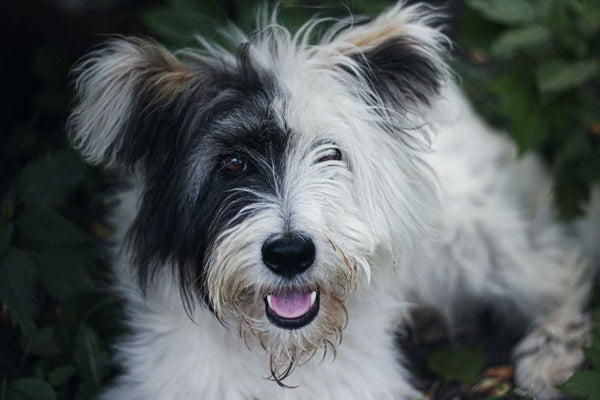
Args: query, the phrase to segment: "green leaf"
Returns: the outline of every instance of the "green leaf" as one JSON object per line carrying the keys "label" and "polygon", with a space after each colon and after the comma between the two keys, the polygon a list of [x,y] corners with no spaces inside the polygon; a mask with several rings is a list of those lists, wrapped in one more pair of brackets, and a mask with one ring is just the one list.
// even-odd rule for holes
{"label": "green leaf", "polygon": [[555,60],[542,64],[538,69],[536,79],[538,88],[540,92],[545,93],[559,91],[569,89],[577,86],[591,78],[600,70],[600,62],[594,60],[571,63]]}
{"label": "green leaf", "polygon": [[78,335],[80,334],[80,327],[82,322],[86,322],[106,310],[105,319],[99,318],[103,321],[110,321],[110,323],[101,322],[95,325],[97,329],[104,329],[110,332],[119,327],[119,320],[122,320],[121,316],[115,317],[116,313],[111,313],[107,310],[114,310],[118,302],[113,297],[90,290],[69,298],[65,303],[64,301],[58,322],[55,326],[56,338],[59,345],[64,352],[68,352],[72,355],[74,344]]}
{"label": "green leaf", "polygon": [[591,370],[587,371],[578,371],[564,384],[560,387],[567,393],[577,396],[581,396],[591,400],[596,400],[600,399],[600,371],[596,370]]}
{"label": "green leaf", "polygon": [[0,222],[0,254],[2,254],[8,247],[10,243],[12,235],[13,229],[13,228],[12,224],[3,222]]}
{"label": "green leaf", "polygon": [[600,335],[596,335],[598,336],[594,339],[594,345],[589,348],[584,348],[583,350],[586,358],[589,363],[596,369],[600,369],[600,343],[598,343],[600,339]]}
{"label": "green leaf", "polygon": [[600,333],[600,306],[599,304],[591,313],[591,319],[593,328],[599,333]]}
{"label": "green leaf", "polygon": [[48,378],[49,382],[54,386],[60,386],[68,383],[71,378],[76,374],[77,368],[71,364],[66,365],[58,367],[54,369],[49,373]]}
{"label": "green leaf", "polygon": [[47,208],[27,208],[17,221],[17,225],[28,239],[38,242],[45,243],[61,243],[74,244],[83,243],[88,240],[87,236],[74,225],[55,210]]}
{"label": "green leaf", "polygon": [[36,268],[37,266],[38,279],[48,291],[50,293],[63,301],[71,296],[89,288],[87,278],[87,272],[89,267],[93,266],[94,262],[92,248],[77,246],[52,246],[51,249],[39,252],[38,254]]}
{"label": "green leaf", "polygon": [[466,348],[443,348],[438,350],[429,356],[426,363],[428,369],[448,382],[453,381],[469,384],[473,384],[484,367],[484,352],[482,346],[475,346]]}
{"label": "green leaf", "polygon": [[581,169],[580,173],[582,177],[590,182],[600,180],[600,149],[596,148],[591,148],[588,152],[581,154]]}
{"label": "green leaf", "polygon": [[582,33],[586,37],[590,38],[600,32],[600,5],[596,5],[596,8],[591,7],[591,3],[586,5],[591,9],[586,10],[580,18],[578,24],[578,28]]}
{"label": "green leaf", "polygon": [[10,248],[3,253],[0,259],[0,300],[4,305],[8,307],[9,313],[14,323],[20,325],[27,334],[34,330],[34,305],[32,299],[35,279],[32,260],[21,251],[15,248]]}
{"label": "green leaf", "polygon": [[490,89],[498,98],[497,107],[500,113],[511,120],[517,119],[529,114],[529,110],[535,101],[535,88],[528,76],[514,71],[510,71],[500,75],[488,84]]}
{"label": "green leaf", "polygon": [[218,24],[211,18],[198,13],[180,11],[167,8],[156,8],[142,13],[142,20],[151,30],[168,42],[177,45],[181,45],[185,44],[192,45],[198,45],[193,36],[195,34],[206,34],[213,33],[217,30]]}
{"label": "green leaf", "polygon": [[33,370],[33,375],[31,376],[38,378],[45,381],[46,371],[49,367],[49,361],[46,359],[41,359],[34,365]]}
{"label": "green leaf", "polygon": [[60,355],[62,352],[56,340],[53,327],[51,326],[47,326],[37,330],[28,338],[24,339],[24,347],[27,347],[30,353],[39,356],[53,356]]}
{"label": "green leaf", "polygon": [[218,7],[216,2],[203,1],[199,0],[168,0],[167,3],[175,10],[179,12],[199,14],[207,17],[218,18],[223,17],[226,15],[224,10],[220,7]]}
{"label": "green leaf", "polygon": [[7,388],[6,399],[9,400],[56,400],[56,395],[52,387],[44,381],[40,379],[32,377],[18,379],[10,383]]}
{"label": "green leaf", "polygon": [[521,155],[538,147],[543,142],[547,135],[547,127],[544,121],[540,109],[533,105],[527,109],[529,109],[530,113],[520,116],[513,120],[512,129],[513,136],[515,137],[518,147],[519,154]]}
{"label": "green leaf", "polygon": [[483,18],[476,12],[468,8],[466,8],[461,18],[461,22],[457,27],[457,41],[462,45],[470,49],[476,49],[487,52],[491,45],[498,37],[504,29],[504,26],[493,24]]}
{"label": "green leaf", "polygon": [[577,0],[547,0],[539,3],[545,20],[545,24],[554,32],[554,36],[562,45],[562,49],[580,58],[584,56],[588,49],[588,45],[585,40],[578,32],[577,23],[578,17],[583,11],[582,2]]}
{"label": "green leaf", "polygon": [[[386,0],[353,0],[351,4],[352,4],[352,8],[355,13],[359,13],[365,15],[376,15],[382,12],[385,8],[389,7],[390,2]],[[335,5],[334,1],[331,5]]]}
{"label": "green leaf", "polygon": [[83,175],[83,165],[75,155],[69,151],[64,151],[53,154],[49,154],[36,161],[28,164],[21,174],[17,182],[17,188],[26,205],[34,205],[50,207],[61,204],[80,181]]}
{"label": "green leaf", "polygon": [[62,81],[67,77],[71,65],[73,61],[72,54],[65,48],[57,44],[55,45],[48,45],[31,50],[31,68],[34,76],[45,84],[45,87],[57,87],[62,85]]}
{"label": "green leaf", "polygon": [[492,44],[491,50],[492,54],[501,57],[506,57],[510,56],[515,52],[519,50],[535,50],[549,43],[551,38],[551,34],[549,30],[541,26],[533,26],[529,27],[517,29],[512,29],[505,32]]}
{"label": "green leaf", "polygon": [[[72,359],[79,369],[84,383],[92,391],[100,388],[101,383],[104,376],[104,355],[96,332],[86,324],[82,323],[76,337],[75,346]],[[91,395],[93,393],[86,393]]]}
{"label": "green leaf", "polygon": [[563,146],[555,164],[553,191],[555,195],[555,202],[558,207],[561,218],[568,220],[583,214],[585,201],[590,198],[590,183],[581,177],[580,170],[581,166],[579,154],[578,152],[571,153],[571,149],[567,146]]}
{"label": "green leaf", "polygon": [[5,221],[12,219],[12,218],[14,214],[14,207],[11,201],[9,200],[5,200],[7,201],[2,202],[0,206],[0,218]]}
{"label": "green leaf", "polygon": [[291,32],[295,32],[308,20],[314,15],[314,11],[307,8],[301,7],[289,7],[285,8],[282,8],[278,16],[280,23],[284,26]]}
{"label": "green leaf", "polygon": [[511,72],[498,76],[495,80],[490,83],[490,88],[498,98],[496,106],[501,114],[510,121],[511,132],[515,138],[520,154],[537,147],[543,142],[547,135],[548,129],[536,97],[535,88],[527,75],[523,75],[515,72]]}
{"label": "green leaf", "polygon": [[526,0],[467,0],[468,6],[477,11],[485,18],[491,21],[509,25],[520,24],[534,21],[537,15],[537,12],[532,3]]}

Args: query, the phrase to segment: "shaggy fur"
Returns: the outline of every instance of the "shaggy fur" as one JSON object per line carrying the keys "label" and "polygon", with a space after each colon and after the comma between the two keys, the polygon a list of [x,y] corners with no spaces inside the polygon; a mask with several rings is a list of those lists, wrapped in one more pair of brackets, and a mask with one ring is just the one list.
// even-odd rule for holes
{"label": "shaggy fur", "polygon": [[[437,308],[450,324],[473,307],[493,306],[507,322],[525,323],[529,332],[515,350],[517,384],[542,400],[560,396],[554,386],[564,381],[583,361],[581,348],[589,338],[589,321],[582,312],[589,290],[588,260],[578,238],[552,219],[548,179],[535,155],[516,160],[514,144],[479,121],[454,85],[444,60],[448,42],[436,24],[438,15],[426,7],[397,5],[374,20],[311,21],[293,36],[272,17],[259,17],[259,28],[248,37],[233,28],[228,35],[237,50],[234,55],[199,38],[204,50],[186,50],[175,56],[153,41],[131,38],[115,38],[91,54],[76,68],[78,101],[68,124],[73,144],[89,162],[121,170],[129,184],[111,218],[117,230],[113,252],[116,291],[125,299],[130,334],[118,344],[118,358],[124,372],[100,398],[108,400],[263,399],[411,399],[421,396],[411,385],[394,341],[411,308],[421,305]],[[314,261],[306,271],[285,277],[265,265],[263,245],[282,235],[301,235],[315,245]],[[296,328],[282,327],[269,318],[268,296],[291,292],[317,292],[318,312],[310,322]],[[599,236],[590,218],[571,230]],[[331,24],[317,44],[308,43],[314,29],[325,23]]]}

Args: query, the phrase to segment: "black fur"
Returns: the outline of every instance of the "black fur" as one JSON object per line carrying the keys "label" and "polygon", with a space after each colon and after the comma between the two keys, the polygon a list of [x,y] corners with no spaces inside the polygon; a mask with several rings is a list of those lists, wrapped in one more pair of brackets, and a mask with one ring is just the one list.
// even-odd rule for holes
{"label": "black fur", "polygon": [[398,36],[387,40],[372,49],[353,56],[355,60],[361,67],[361,73],[367,80],[369,84],[385,103],[397,106],[403,106],[409,103],[413,104],[418,103],[429,105],[430,99],[440,91],[443,78],[443,72],[430,56],[424,53],[424,45],[416,39],[406,36]]}
{"label": "black fur", "polygon": [[[198,293],[208,302],[208,294],[204,287],[205,263],[208,251],[219,234],[243,207],[256,200],[250,194],[231,191],[237,188],[249,188],[261,192],[272,193],[276,185],[271,170],[266,170],[263,165],[274,165],[279,172],[283,167],[283,155],[288,135],[283,127],[277,126],[270,113],[270,106],[278,90],[272,77],[254,66],[248,54],[250,49],[247,43],[239,48],[237,65],[217,64],[192,66],[198,73],[198,81],[190,84],[179,96],[157,107],[152,105],[153,93],[140,89],[136,107],[116,151],[120,159],[131,166],[140,162],[144,174],[145,190],[138,214],[129,233],[129,244],[133,250],[142,286],[148,287],[159,266],[169,263],[178,268],[182,294],[189,308]],[[231,154],[243,159],[248,163],[247,171],[233,172],[224,168],[222,161]]]}

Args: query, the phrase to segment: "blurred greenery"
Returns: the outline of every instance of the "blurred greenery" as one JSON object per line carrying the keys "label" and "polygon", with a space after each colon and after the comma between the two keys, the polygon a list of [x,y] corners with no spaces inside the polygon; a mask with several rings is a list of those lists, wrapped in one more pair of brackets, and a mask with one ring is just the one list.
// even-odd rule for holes
{"label": "blurred greenery", "polygon": [[600,180],[600,69],[600,0],[550,0],[539,2],[523,0],[466,0],[467,6],[457,36],[466,55],[454,64],[463,81],[463,86],[480,112],[491,122],[511,133],[515,139],[521,154],[535,150],[542,154],[553,172],[555,199],[558,212],[565,220],[581,216],[590,197],[591,186]]}
{"label": "blurred greenery", "polygon": [[[0,58],[9,73],[23,75],[11,98],[1,98],[0,201],[0,400],[43,399],[89,399],[118,371],[108,363],[111,341],[124,331],[119,303],[103,289],[107,278],[106,267],[97,249],[110,237],[110,228],[101,221],[105,211],[103,199],[114,178],[84,165],[66,143],[64,125],[72,95],[67,71],[84,49],[103,38],[82,39],[75,47],[40,39],[37,31],[26,54],[17,53],[20,64],[9,66],[10,56]],[[581,216],[593,185],[600,181],[600,0],[468,0],[454,3],[450,13],[458,23],[449,32],[457,42],[452,63],[464,88],[481,114],[493,125],[513,136],[521,154],[537,150],[553,173],[557,213],[567,220]],[[219,30],[231,21],[246,31],[252,27],[257,4],[250,0],[232,0],[221,3],[201,0],[157,0],[148,5],[133,1],[130,14],[123,8],[92,15],[83,10],[69,20],[80,35],[88,29],[109,34],[114,20],[125,17],[123,26],[142,27],[132,33],[148,34],[174,48],[195,45],[194,33],[220,42]],[[452,349],[444,347],[430,354],[425,364],[439,381],[458,383],[470,387],[484,376],[483,348]],[[294,30],[316,13],[325,16],[347,16],[349,11],[373,15],[392,3],[387,0],[354,0],[345,5],[333,0],[285,0],[280,2],[280,21]],[[595,307],[596,336],[592,346],[585,350],[589,368],[576,374],[564,386],[565,391],[577,396],[600,400],[600,306]],[[81,39],[74,34],[60,36],[66,41]],[[59,21],[50,28],[60,31]]]}
{"label": "blurred greenery", "polygon": [[430,355],[427,360],[427,368],[432,372],[441,377],[446,381],[457,381],[464,384],[473,385],[477,380],[478,376],[484,367],[484,349],[480,346],[474,346],[472,347],[445,347],[438,350]]}

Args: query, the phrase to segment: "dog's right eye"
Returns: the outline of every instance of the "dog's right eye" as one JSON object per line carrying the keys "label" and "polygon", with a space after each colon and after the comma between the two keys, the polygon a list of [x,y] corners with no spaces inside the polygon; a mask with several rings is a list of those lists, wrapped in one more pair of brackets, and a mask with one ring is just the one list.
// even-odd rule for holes
{"label": "dog's right eye", "polygon": [[332,149],[332,151],[328,154],[322,157],[317,160],[318,163],[329,161],[338,161],[342,159],[342,155],[340,150],[338,149]]}
{"label": "dog's right eye", "polygon": [[223,167],[228,171],[231,172],[243,172],[247,170],[247,164],[244,160],[239,157],[235,156],[232,155],[225,158],[222,162]]}

